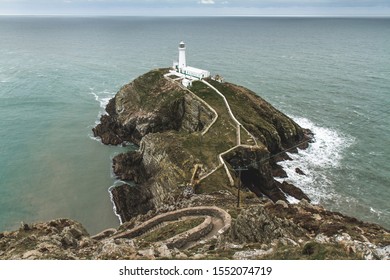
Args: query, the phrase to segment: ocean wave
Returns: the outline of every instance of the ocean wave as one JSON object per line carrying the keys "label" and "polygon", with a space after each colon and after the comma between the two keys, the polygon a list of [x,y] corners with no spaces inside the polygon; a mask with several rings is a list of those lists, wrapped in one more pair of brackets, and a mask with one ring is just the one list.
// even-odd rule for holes
{"label": "ocean wave", "polygon": [[[102,145],[104,145],[101,140],[101,138],[97,137],[94,136],[93,133],[88,133],[88,136],[90,139],[100,143]],[[89,126],[91,127],[91,131],[93,127],[94,127],[96,126]],[[97,122],[96,125],[98,124]]]}
{"label": "ocean wave", "polygon": [[[95,124],[92,126],[90,126],[91,128],[95,127],[100,123],[100,119],[102,115],[106,114],[106,107],[109,102],[109,101],[115,94],[115,92],[113,92],[106,90],[95,92],[94,88],[90,88],[90,90],[89,94],[93,96],[95,100],[99,103],[100,107],[100,110],[95,121]],[[96,137],[90,132],[88,135],[89,138],[102,144],[100,137]]]}
{"label": "ocean wave", "polygon": [[[95,100],[99,103],[100,107],[100,110],[95,121],[95,126],[99,124],[101,116],[107,113],[106,111],[106,107],[111,99],[114,97],[115,94],[116,93],[108,90],[99,91],[95,92],[94,88],[90,88],[90,90],[89,94],[93,96]],[[91,139],[96,140],[95,137],[91,136],[93,137],[90,136]]]}
{"label": "ocean wave", "polygon": [[116,180],[113,185],[108,188],[108,190],[110,197],[111,202],[113,206],[113,210],[114,214],[118,217],[120,224],[123,224],[123,222],[120,216],[117,212],[117,210],[114,202],[112,193],[112,189],[118,186],[120,186],[124,184],[130,185],[131,187],[132,183],[131,182],[127,182],[120,180]]}
{"label": "ocean wave", "polygon": [[[279,163],[287,173],[288,178],[274,178],[281,182],[285,181],[291,183],[300,188],[309,196],[313,203],[319,203],[324,200],[328,201],[337,196],[331,180],[327,175],[333,170],[339,168],[343,157],[343,153],[355,140],[351,137],[343,134],[333,129],[318,126],[306,118],[292,117],[300,126],[309,129],[314,133],[315,141],[309,145],[307,149],[298,151],[298,153],[287,153],[293,159],[290,161],[284,161]],[[301,175],[296,172],[296,168],[301,169],[306,175]]]}
{"label": "ocean wave", "polygon": [[113,210],[114,214],[117,216],[121,225],[123,224],[123,222],[120,215],[117,212],[117,211],[114,201],[112,193],[112,189],[119,185],[119,183],[121,182],[117,181],[113,185],[108,188],[108,192],[110,197],[111,204],[112,202]]}
{"label": "ocean wave", "polygon": [[101,109],[103,109],[99,112],[99,116],[107,112],[105,110],[111,98],[112,99],[114,96],[115,94],[116,93],[108,90],[106,90],[95,92],[94,88],[90,88],[90,90],[89,94],[91,94],[99,104]]}

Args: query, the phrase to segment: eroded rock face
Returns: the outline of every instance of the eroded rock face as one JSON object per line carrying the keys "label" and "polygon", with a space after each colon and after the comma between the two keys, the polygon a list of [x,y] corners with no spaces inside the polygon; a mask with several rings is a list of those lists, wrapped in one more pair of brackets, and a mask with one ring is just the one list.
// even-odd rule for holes
{"label": "eroded rock face", "polygon": [[[223,157],[231,165],[233,169],[242,169],[240,179],[244,187],[249,189],[259,197],[268,197],[275,202],[279,200],[287,201],[286,197],[277,185],[275,180],[273,179],[271,167],[268,159],[270,154],[265,147],[251,148],[239,147]],[[235,175],[239,176],[239,171],[237,171]]]}
{"label": "eroded rock face", "polygon": [[[242,169],[240,179],[244,188],[247,188],[259,197],[268,197],[274,202],[281,200],[286,202],[288,201],[286,195],[291,196],[298,200],[305,199],[310,202],[310,198],[300,189],[291,184],[285,182],[280,183],[273,178],[275,175],[275,170],[269,160],[270,155],[267,149],[259,147],[257,148],[253,148],[239,147],[223,157],[231,165],[233,169]],[[236,175],[238,175],[239,171],[236,171]]]}
{"label": "eroded rock face", "polygon": [[34,260],[42,259],[47,260],[53,259],[60,260],[97,259],[138,259],[137,253],[132,240],[114,240],[106,237],[101,240],[96,240],[91,237],[80,223],[67,219],[58,219],[47,222],[36,223],[29,225],[23,225],[19,230],[12,232],[5,232],[0,239],[0,259],[5,260],[17,260],[21,259]]}
{"label": "eroded rock face", "polygon": [[274,240],[281,238],[294,238],[304,235],[304,230],[300,228],[292,222],[286,219],[276,217],[272,215],[263,207],[255,206],[243,210],[232,225],[231,234],[232,238],[239,241],[239,243],[251,243],[255,242],[266,243],[270,243]]}
{"label": "eroded rock face", "polygon": [[293,185],[286,182],[281,183],[277,182],[276,183],[276,184],[284,193],[293,197],[297,199],[297,200],[301,200],[304,199],[309,202],[311,201],[309,197],[300,189]]}
{"label": "eroded rock face", "polygon": [[108,104],[106,110],[107,114],[102,116],[99,124],[93,129],[94,137],[101,137],[103,144],[117,145],[129,141],[139,145],[142,138],[148,134],[181,129],[190,132],[194,132],[202,130],[206,123],[210,122],[213,117],[213,113],[200,102],[194,98],[184,90],[163,78],[163,70],[154,70],[138,78],[131,83],[124,86]]}
{"label": "eroded rock face", "polygon": [[116,176],[122,180],[133,181],[138,184],[147,181],[148,177],[147,172],[143,163],[143,157],[141,152],[135,151],[131,151],[131,152],[120,154],[113,158],[113,170]]}
{"label": "eroded rock face", "polygon": [[148,188],[143,189],[139,186],[133,186],[126,184],[122,184],[124,185],[117,186],[111,189],[111,192],[115,206],[117,214],[120,215],[122,221],[129,221],[133,217],[140,215],[145,214],[149,211],[155,209],[155,205],[152,203],[153,199],[153,195]]}

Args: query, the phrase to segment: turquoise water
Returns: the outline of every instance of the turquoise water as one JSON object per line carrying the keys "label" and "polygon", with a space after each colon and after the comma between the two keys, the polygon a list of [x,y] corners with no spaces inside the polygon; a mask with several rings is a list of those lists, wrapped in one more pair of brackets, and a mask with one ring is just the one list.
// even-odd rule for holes
{"label": "turquoise water", "polygon": [[[228,80],[250,88],[305,126],[316,132],[316,142],[307,150],[293,156],[295,160],[284,164],[290,176],[288,180],[302,187],[313,200],[331,209],[390,227],[390,173],[389,169],[390,109],[390,19],[211,18],[132,18],[0,17],[0,231],[18,228],[20,221],[31,222],[60,217],[68,217],[81,221],[91,234],[120,223],[113,212],[108,189],[115,181],[111,173],[111,157],[126,148],[104,146],[91,137],[91,131],[109,98],[125,83],[153,68],[170,66],[177,55],[177,45],[180,40],[187,42],[187,59],[189,64],[221,74]],[[306,177],[298,176],[292,171],[298,166],[307,173]]]}

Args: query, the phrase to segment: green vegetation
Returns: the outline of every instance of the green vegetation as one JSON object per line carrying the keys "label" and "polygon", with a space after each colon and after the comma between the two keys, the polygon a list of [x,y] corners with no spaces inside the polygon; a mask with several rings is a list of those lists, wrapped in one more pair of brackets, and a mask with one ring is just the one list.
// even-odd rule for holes
{"label": "green vegetation", "polygon": [[323,244],[313,241],[306,243],[303,247],[291,246],[293,245],[288,246],[280,245],[276,247],[274,252],[270,254],[266,255],[261,259],[276,260],[335,260],[333,259],[342,260],[353,259],[355,260],[362,259],[362,256],[352,252],[350,252],[344,247],[338,244]]}
{"label": "green vegetation", "polygon": [[147,111],[152,111],[159,108],[165,110],[170,110],[173,103],[179,98],[183,96],[186,92],[178,87],[172,87],[172,84],[163,77],[167,72],[167,69],[157,69],[149,72],[141,76],[133,81],[132,86],[127,89],[129,96],[132,91],[136,91],[140,98],[138,99],[131,99],[131,103],[133,106],[138,104],[138,106]]}
{"label": "green vegetation", "polygon": [[229,186],[229,182],[225,171],[223,167],[216,171],[201,182],[195,189],[196,193],[201,194],[209,194],[220,190],[223,189],[229,190],[231,192],[235,192],[235,188],[233,188]]}
{"label": "green vegetation", "polygon": [[204,217],[201,217],[197,218],[187,219],[175,222],[169,223],[166,225],[162,227],[144,235],[141,237],[143,242],[150,243],[166,240],[179,234],[187,231],[199,225],[203,222],[205,218]]}
{"label": "green vegetation", "polygon": [[225,104],[223,100],[215,91],[199,81],[195,81],[190,89],[190,90],[205,101],[212,107],[216,110],[218,114],[221,119],[226,125],[231,126],[234,130],[234,135],[235,133],[235,125],[231,119]]}
{"label": "green vegetation", "polygon": [[[273,252],[262,256],[258,256],[258,259],[271,260],[335,260],[333,259],[342,260],[359,260],[363,258],[360,255],[352,252],[348,252],[343,246],[334,244],[322,244],[315,242],[308,242],[302,247],[290,245],[279,245],[275,247]],[[212,245],[208,249],[206,258],[211,260],[216,259],[233,259],[235,252],[244,251],[260,250],[262,244],[258,243],[250,243],[252,244],[247,244],[241,249],[235,249],[215,250]],[[190,250],[195,251],[200,248],[195,247]]]}
{"label": "green vegetation", "polygon": [[183,142],[183,147],[188,149],[201,160],[203,164],[207,165],[210,169],[214,168],[220,164],[217,155],[235,146],[236,144],[236,130],[235,126],[232,122],[222,98],[219,96],[211,89],[199,81],[195,81],[191,87],[191,91],[206,102],[218,112],[218,119],[206,134],[202,136],[199,134],[187,135]]}
{"label": "green vegetation", "polygon": [[[253,139],[247,132],[243,127],[240,127],[241,143],[241,144],[246,145],[255,145],[255,143]],[[260,144],[259,142],[258,144]]]}
{"label": "green vegetation", "polygon": [[[268,147],[270,151],[275,152],[280,148],[280,140],[287,140],[285,139],[280,139],[277,132],[282,130],[291,132],[291,135],[296,133],[296,129],[297,129],[292,121],[285,117],[285,115],[275,109],[267,102],[257,96],[252,92],[239,86],[227,83],[221,83],[211,80],[207,80],[225,96],[228,101],[232,111],[236,118],[241,122],[243,126]],[[242,129],[242,143],[247,143],[251,144],[246,133]],[[278,134],[283,138],[284,136],[282,132]]]}

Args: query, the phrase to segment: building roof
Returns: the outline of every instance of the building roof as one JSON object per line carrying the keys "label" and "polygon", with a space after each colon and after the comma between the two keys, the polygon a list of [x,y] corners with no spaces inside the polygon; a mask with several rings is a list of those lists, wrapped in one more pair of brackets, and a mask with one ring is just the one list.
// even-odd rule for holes
{"label": "building roof", "polygon": [[202,73],[207,72],[209,71],[205,70],[189,66],[187,66],[183,68],[183,70],[187,70],[192,72],[201,74]]}

